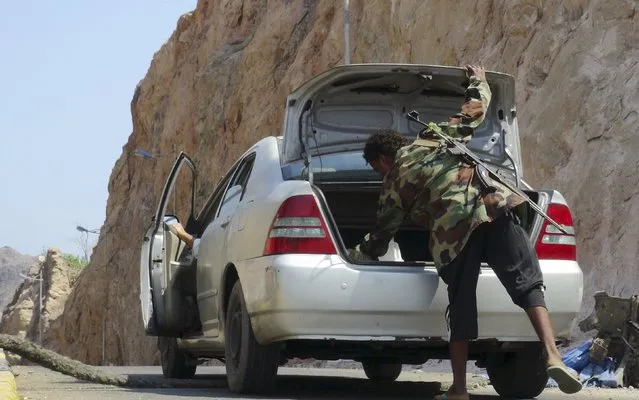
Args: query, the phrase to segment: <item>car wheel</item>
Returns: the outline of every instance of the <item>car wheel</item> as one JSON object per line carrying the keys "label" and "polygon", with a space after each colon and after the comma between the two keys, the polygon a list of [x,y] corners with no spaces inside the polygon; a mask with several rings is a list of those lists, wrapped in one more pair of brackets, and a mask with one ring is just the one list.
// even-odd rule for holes
{"label": "car wheel", "polygon": [[231,392],[241,394],[263,394],[273,390],[280,359],[280,344],[260,345],[255,338],[243,295],[241,284],[237,280],[231,292],[226,313],[225,334],[225,361],[228,386]]}
{"label": "car wheel", "polygon": [[193,362],[186,352],[179,348],[176,338],[172,337],[158,337],[158,349],[160,350],[161,362],[163,374],[166,378],[189,379],[193,378],[195,374],[197,366],[193,364]]}
{"label": "car wheel", "polygon": [[362,363],[364,371],[366,375],[371,381],[376,382],[392,382],[396,380],[401,373],[402,369],[402,364],[398,363],[374,361],[363,361]]}
{"label": "car wheel", "polygon": [[488,356],[486,368],[491,384],[495,390],[500,396],[508,398],[533,398],[539,395],[544,389],[547,383],[548,379],[545,362],[543,358],[541,350],[535,351],[527,351],[492,354]]}

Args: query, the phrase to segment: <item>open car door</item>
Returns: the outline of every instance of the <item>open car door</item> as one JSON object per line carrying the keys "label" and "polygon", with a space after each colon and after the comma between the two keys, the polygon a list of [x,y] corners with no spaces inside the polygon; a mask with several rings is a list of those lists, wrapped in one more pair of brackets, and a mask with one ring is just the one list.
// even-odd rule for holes
{"label": "open car door", "polygon": [[175,162],[166,181],[157,209],[150,225],[144,235],[140,259],[140,301],[144,328],[146,333],[153,336],[181,336],[186,332],[194,330],[194,325],[200,325],[194,296],[190,296],[189,286],[195,286],[195,263],[193,259],[179,260],[187,245],[169,230],[170,225],[179,222],[176,209],[171,214],[166,211],[171,195],[175,195],[174,187],[181,170],[186,166],[190,170],[191,190],[190,209],[186,229],[194,220],[195,187],[197,175],[195,164],[189,156],[181,152]]}

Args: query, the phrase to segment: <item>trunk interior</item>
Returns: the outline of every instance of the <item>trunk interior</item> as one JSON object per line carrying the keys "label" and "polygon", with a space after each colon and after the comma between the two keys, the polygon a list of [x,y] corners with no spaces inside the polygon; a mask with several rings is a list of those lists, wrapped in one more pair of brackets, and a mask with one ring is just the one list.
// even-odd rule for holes
{"label": "trunk interior", "polygon": [[[376,218],[377,204],[381,183],[377,182],[355,183],[332,183],[322,182],[314,184],[321,192],[323,198],[334,224],[339,232],[344,248],[343,250],[354,248],[373,226]],[[432,262],[432,256],[428,247],[429,231],[406,220],[394,238],[400,247],[402,258],[405,262],[413,264],[417,262]],[[528,204],[524,203],[516,209],[524,227],[530,235],[533,230],[533,226],[540,217],[535,214]],[[525,191],[533,201],[538,202],[539,193],[532,191]],[[535,242],[536,237],[531,237],[531,242]]]}

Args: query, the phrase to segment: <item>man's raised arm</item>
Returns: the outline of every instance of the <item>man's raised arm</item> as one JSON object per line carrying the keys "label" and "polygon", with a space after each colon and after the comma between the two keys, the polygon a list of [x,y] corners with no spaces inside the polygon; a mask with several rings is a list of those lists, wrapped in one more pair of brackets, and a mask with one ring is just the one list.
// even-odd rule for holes
{"label": "man's raised arm", "polygon": [[[442,123],[437,125],[444,133],[451,137],[465,140],[469,140],[473,134],[475,129],[484,121],[492,96],[491,90],[486,80],[484,67],[469,65],[466,68],[469,79],[469,84],[465,93],[465,101],[460,111],[449,119],[447,123]],[[428,136],[428,131],[424,134]]]}

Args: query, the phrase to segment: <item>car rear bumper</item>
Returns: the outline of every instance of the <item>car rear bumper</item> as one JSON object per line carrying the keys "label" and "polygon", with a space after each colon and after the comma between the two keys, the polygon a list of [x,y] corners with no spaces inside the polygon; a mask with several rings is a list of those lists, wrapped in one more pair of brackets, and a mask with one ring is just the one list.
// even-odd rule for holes
{"label": "car rear bumper", "polygon": [[[243,287],[245,299],[257,340],[262,343],[294,339],[375,340],[381,341],[402,339],[447,338],[448,334],[444,315],[448,302],[446,285],[440,280],[434,268],[363,266],[346,264],[340,256],[304,255],[281,255],[252,259],[236,265]],[[480,338],[494,338],[505,341],[529,341],[538,339],[525,313],[511,301],[501,283],[490,269],[482,269],[477,290]],[[540,261],[547,288],[546,299],[555,331],[560,338],[567,336],[580,308],[583,289],[583,276],[577,262],[553,261]]]}

